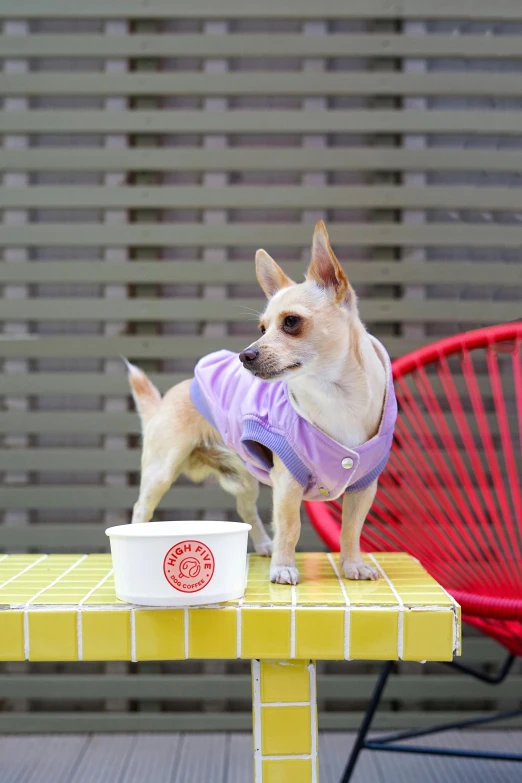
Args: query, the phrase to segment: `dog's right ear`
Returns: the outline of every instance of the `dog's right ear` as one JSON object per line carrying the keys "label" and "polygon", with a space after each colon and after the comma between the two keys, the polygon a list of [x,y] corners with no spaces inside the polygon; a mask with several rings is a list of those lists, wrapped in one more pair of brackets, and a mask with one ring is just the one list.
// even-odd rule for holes
{"label": "dog's right ear", "polygon": [[291,286],[295,283],[288,277],[271,256],[268,255],[265,250],[259,249],[256,253],[255,261],[256,265],[256,273],[257,279],[268,300],[281,289]]}
{"label": "dog's right ear", "polygon": [[331,290],[334,294],[336,302],[351,305],[356,301],[355,295],[342,268],[331,247],[327,231],[323,221],[319,221],[315,227],[313,238],[311,262],[307,274],[307,279],[313,281],[322,287]]}

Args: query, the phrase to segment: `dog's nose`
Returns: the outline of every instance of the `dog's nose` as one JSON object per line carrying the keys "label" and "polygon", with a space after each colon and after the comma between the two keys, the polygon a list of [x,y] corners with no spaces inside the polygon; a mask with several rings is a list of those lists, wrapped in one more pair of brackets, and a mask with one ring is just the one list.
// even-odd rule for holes
{"label": "dog's nose", "polygon": [[245,367],[253,363],[257,358],[259,354],[259,350],[254,348],[247,348],[239,354],[239,358]]}

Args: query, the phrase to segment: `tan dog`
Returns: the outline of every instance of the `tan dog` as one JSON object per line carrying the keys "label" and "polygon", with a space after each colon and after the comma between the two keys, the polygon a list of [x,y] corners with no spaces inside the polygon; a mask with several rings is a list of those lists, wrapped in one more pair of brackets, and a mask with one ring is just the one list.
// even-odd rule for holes
{"label": "tan dog", "polygon": [[[385,367],[359,317],[356,296],[331,248],[325,226],[320,221],[314,231],[311,263],[304,283],[295,284],[263,249],[256,253],[256,276],[269,301],[260,321],[261,337],[239,355],[247,370],[263,380],[285,380],[295,408],[303,418],[347,448],[353,448],[372,438],[378,430],[382,415],[386,388]],[[272,545],[257,512],[258,483],[237,455],[226,447],[219,434],[195,408],[190,395],[190,381],[185,381],[170,389],[163,398],[141,370],[129,364],[129,382],[142,421],[143,433],[142,473],[139,498],[134,508],[132,523],[150,521],[161,498],[181,473],[198,482],[213,475],[224,489],[235,496],[239,517],[252,526],[253,543],[258,554],[271,555]],[[273,489],[273,519],[274,537],[270,579],[276,583],[297,584],[299,577],[295,564],[295,550],[300,534],[300,510],[304,490],[275,453],[270,478]],[[377,579],[378,572],[362,561],[359,542],[362,526],[373,501],[377,485],[376,481],[358,493],[344,495],[341,543],[341,564],[343,576],[350,579]]]}

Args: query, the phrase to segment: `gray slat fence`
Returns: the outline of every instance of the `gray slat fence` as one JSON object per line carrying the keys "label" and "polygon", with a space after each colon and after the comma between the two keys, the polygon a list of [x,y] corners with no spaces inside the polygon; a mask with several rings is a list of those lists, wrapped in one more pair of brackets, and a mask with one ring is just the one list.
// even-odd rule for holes
{"label": "gray slat fence", "polygon": [[[305,270],[313,222],[325,218],[337,252],[360,295],[363,318],[394,356],[461,329],[520,318],[522,283],[522,6],[518,0],[431,2],[427,0],[337,0],[252,3],[235,0],[109,0],[80,3],[75,0],[6,0],[0,7],[0,133],[1,287],[0,472],[0,551],[103,551],[105,524],[127,520],[137,489],[139,462],[138,421],[131,409],[121,353],[145,367],[162,390],[190,374],[197,357],[223,346],[239,351],[255,333],[250,311],[264,306],[252,269],[254,249],[264,245],[295,278]],[[245,665],[190,662],[186,664],[37,666],[3,665],[0,671],[0,731],[235,729],[249,727],[249,686]],[[430,666],[405,665],[389,691],[381,725],[410,726],[468,711],[516,704],[522,673],[494,694]],[[374,665],[322,663],[320,702],[324,729],[356,726],[374,677]],[[233,517],[231,499],[213,486],[196,489],[182,481],[166,497],[157,518]],[[499,662],[499,648],[471,635],[465,641],[466,658],[492,666]],[[321,546],[309,527],[304,525],[303,548]],[[483,395],[492,396],[486,376],[478,377]],[[263,492],[260,502],[267,520],[270,497]]]}

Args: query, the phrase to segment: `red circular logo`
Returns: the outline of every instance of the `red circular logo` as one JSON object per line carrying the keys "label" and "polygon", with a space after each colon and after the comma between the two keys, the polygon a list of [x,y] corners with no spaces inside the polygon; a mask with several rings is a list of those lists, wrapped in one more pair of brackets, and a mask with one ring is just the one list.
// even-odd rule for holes
{"label": "red circular logo", "polygon": [[214,574],[215,564],[213,553],[207,545],[199,541],[193,540],[186,540],[174,545],[166,554],[163,567],[165,576],[170,585],[178,591],[186,593],[193,593],[199,591],[209,584]]}

